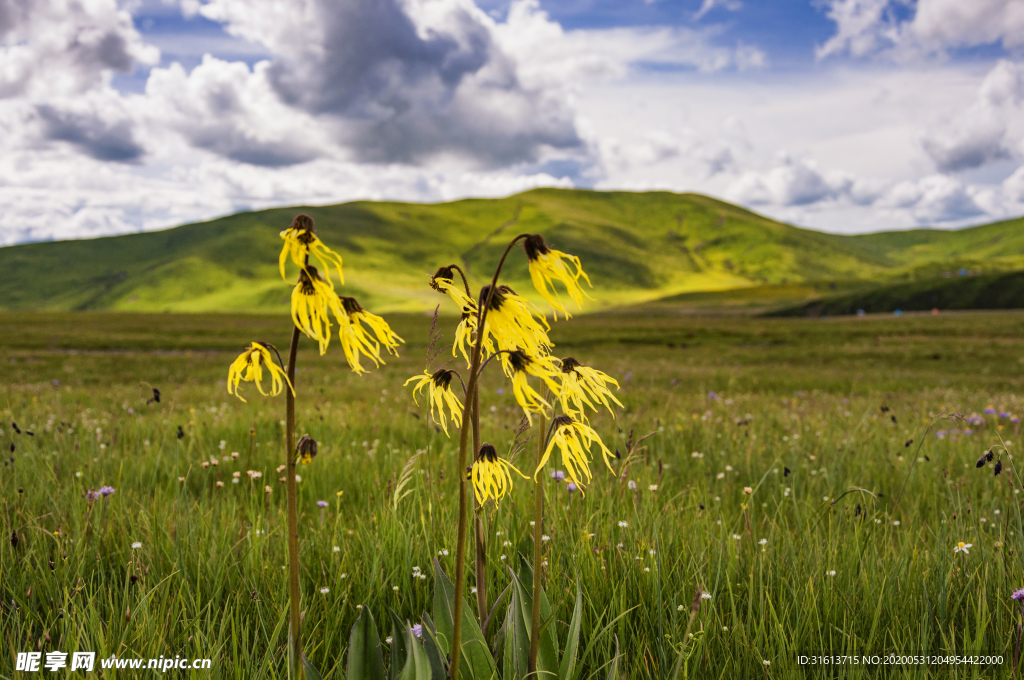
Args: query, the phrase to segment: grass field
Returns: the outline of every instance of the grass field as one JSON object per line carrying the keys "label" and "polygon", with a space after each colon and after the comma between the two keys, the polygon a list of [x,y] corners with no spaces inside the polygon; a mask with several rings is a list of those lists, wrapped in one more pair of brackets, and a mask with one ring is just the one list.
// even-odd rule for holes
{"label": "grass field", "polygon": [[[636,314],[588,315],[552,326],[556,355],[573,355],[619,378],[624,409],[591,420],[610,448],[624,450],[628,436],[654,432],[645,451],[613,474],[598,464],[585,497],[546,477],[548,505],[545,580],[561,645],[579,582],[584,595],[582,647],[594,643],[577,676],[604,678],[617,634],[626,678],[659,678],[679,647],[696,587],[709,592],[698,615],[689,678],[824,677],[1008,677],[1021,613],[1009,594],[1024,585],[1024,530],[1015,457],[995,446],[1003,474],[974,466],[979,456],[1004,440],[1010,454],[1022,445],[1012,414],[1024,414],[1024,313],[1004,312],[813,319],[684,316],[667,307]],[[92,650],[102,657],[211,657],[213,668],[190,677],[282,678],[287,621],[283,487],[275,470],[282,462],[284,398],[263,399],[248,385],[246,405],[225,393],[226,366],[252,338],[287,346],[287,316],[0,312],[0,446],[13,448],[0,471],[0,677],[13,677],[14,651]],[[401,383],[421,371],[430,317],[398,314],[388,319],[406,342],[401,358],[361,378],[351,374],[336,346],[322,359],[306,340],[298,358],[298,430],[321,441],[320,455],[299,474],[305,651],[327,678],[343,678],[350,629],[364,604],[389,631],[387,608],[414,622],[432,606],[433,558],[454,572],[456,441],[439,432]],[[532,552],[529,482],[523,480],[487,517],[490,600],[510,582],[506,565]],[[1005,658],[1001,667],[808,670],[796,665],[796,654],[886,653],[995,653]],[[521,416],[493,369],[481,388],[482,437],[504,451]],[[110,484],[117,492],[90,508],[84,492]],[[161,402],[147,404],[153,386],[161,389]],[[968,554],[953,552],[959,541],[973,545]],[[516,465],[532,468],[524,453]],[[263,472],[251,483],[246,470]]]}

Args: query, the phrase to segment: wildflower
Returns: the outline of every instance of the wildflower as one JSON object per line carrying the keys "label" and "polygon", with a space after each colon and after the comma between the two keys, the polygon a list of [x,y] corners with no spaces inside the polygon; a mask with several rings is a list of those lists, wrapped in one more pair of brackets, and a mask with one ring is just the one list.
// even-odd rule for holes
{"label": "wildflower", "polygon": [[461,427],[463,410],[463,405],[451,388],[451,381],[456,372],[449,370],[441,369],[432,374],[425,370],[423,375],[418,375],[408,379],[404,384],[408,385],[411,381],[418,381],[413,390],[414,401],[418,404],[417,393],[426,387],[428,399],[431,409],[431,415],[435,422],[439,422],[447,436],[448,432],[444,408],[447,404],[454,427]]}
{"label": "wildflower", "polygon": [[272,493],[272,488],[268,485],[266,485],[264,489],[264,492],[269,495],[270,494]]}
{"label": "wildflower", "polygon": [[984,413],[988,415],[992,415],[996,413],[996,412],[995,408],[991,405],[989,405],[984,409]]}
{"label": "wildflower", "polygon": [[558,480],[564,480],[565,476],[564,472],[560,470],[550,472],[550,478]]}
{"label": "wildflower", "polygon": [[[392,643],[393,639],[393,637],[391,636],[387,636],[385,639],[386,644],[390,645]],[[397,590],[397,587],[395,587],[395,590]]]}
{"label": "wildflower", "polygon": [[653,484],[648,486],[648,490],[651,492],[656,492],[658,488],[658,484]]}
{"label": "wildflower", "polygon": [[316,456],[318,451],[318,442],[305,434],[299,440],[296,445],[297,453],[298,458],[305,464],[311,463]]}
{"label": "wildflower", "polygon": [[767,544],[768,542],[766,538],[763,538],[759,540],[758,543],[763,546]]}
{"label": "wildflower", "polygon": [[1024,588],[1012,592],[1011,599],[1018,601],[1024,601]]}
{"label": "wildflower", "polygon": [[498,457],[495,447],[485,442],[481,446],[471,469],[471,476],[474,490],[478,503],[483,504],[488,498],[493,498],[496,502],[508,492],[512,485],[512,479],[509,469],[514,470],[523,477],[528,478],[516,468],[505,460]]}
{"label": "wildflower", "polygon": [[[335,297],[333,310],[341,325],[339,331],[340,341],[350,367],[357,373],[365,372],[360,363],[360,354],[367,356],[378,366],[384,362],[380,355],[380,346],[383,345],[391,354],[396,356],[398,343],[404,342],[390,327],[383,318],[367,311],[352,297]],[[367,328],[374,334],[372,338]]]}
{"label": "wildflower", "polygon": [[763,660],[763,663],[765,667],[770,666],[770,663],[772,663],[768,660]]}
{"label": "wildflower", "polygon": [[633,480],[629,480],[627,483],[627,487],[631,490],[636,490],[637,488],[637,483]]}
{"label": "wildflower", "polygon": [[547,352],[552,345],[547,335],[548,324],[533,304],[519,296],[508,286],[498,286],[491,294],[491,285],[481,288],[479,299],[481,305],[490,299],[483,331],[485,339],[492,337],[498,349],[505,350],[523,349],[531,355],[539,355]]}
{"label": "wildflower", "polygon": [[700,596],[702,600],[708,600],[712,599],[712,595],[711,594],[706,592],[702,592]]}
{"label": "wildflower", "polygon": [[283,465],[280,465],[274,470],[279,474],[288,468],[286,464],[281,464]]}
{"label": "wildflower", "polygon": [[315,267],[307,266],[299,274],[299,280],[292,292],[291,301],[291,311],[293,322],[304,334],[318,342],[321,355],[325,354],[330,340],[330,331],[329,310],[333,310],[340,324],[343,320],[343,316],[340,312],[338,296],[330,285],[324,281]]}
{"label": "wildflower", "polygon": [[682,612],[684,609],[684,605],[678,605],[677,607],[677,611]]}
{"label": "wildflower", "polygon": [[966,544],[962,541],[957,543],[957,544],[954,548],[954,553],[962,553],[966,555],[970,553],[968,551],[972,546],[972,544]]}
{"label": "wildflower", "polygon": [[318,591],[322,594],[326,595],[331,590],[327,587],[323,587]]}
{"label": "wildflower", "polygon": [[579,487],[578,487],[575,483],[569,482],[566,487],[567,490],[570,494],[578,490]]}
{"label": "wildflower", "polygon": [[593,368],[581,365],[574,357],[566,357],[560,360],[561,374],[561,382],[559,396],[563,411],[569,414],[582,419],[585,404],[596,411],[601,404],[615,417],[609,400],[622,407],[622,403],[613,395],[608,386],[613,385],[618,389],[618,382],[606,374]]}
{"label": "wildflower", "polygon": [[449,555],[449,551],[447,549],[443,549],[438,552],[439,557],[440,556],[447,556]]}
{"label": "wildflower", "polygon": [[628,526],[628,522],[624,521],[620,521],[619,520],[618,525],[620,528],[627,528]]}
{"label": "wildflower", "polygon": [[142,548],[143,543],[139,542],[134,542],[130,545],[132,549],[138,549]]}
{"label": "wildflower", "polygon": [[338,546],[333,546],[332,551],[335,552],[340,552],[340,547]]}
{"label": "wildflower", "polygon": [[512,379],[514,396],[526,414],[528,421],[532,424],[532,413],[542,413],[551,407],[528,382],[528,376],[540,377],[557,397],[560,387],[554,380],[557,376],[557,360],[547,355],[532,356],[521,350],[517,349],[500,356],[505,374]]}
{"label": "wildflower", "polygon": [[579,307],[582,303],[582,298],[586,295],[579,283],[581,277],[590,286],[590,280],[582,269],[579,258],[553,249],[549,248],[540,234],[533,234],[524,239],[523,246],[528,258],[531,277],[535,288],[545,300],[549,302],[556,312],[562,312],[566,318],[570,318],[554,286],[554,281],[560,281],[565,287],[567,293]]}
{"label": "wildflower", "polygon": [[237,460],[239,456],[239,453],[237,452],[231,452],[230,457],[231,455],[232,460]]}
{"label": "wildflower", "polygon": [[422,624],[415,624],[411,626],[411,631],[415,637],[422,639]]}
{"label": "wildflower", "polygon": [[285,263],[289,256],[295,265],[304,269],[308,266],[307,261],[310,256],[314,256],[324,270],[329,273],[330,266],[333,265],[339,277],[341,283],[344,283],[342,268],[342,258],[322,243],[315,233],[314,223],[312,218],[304,214],[299,214],[293,220],[289,228],[279,234],[285,242],[279,257],[279,266],[282,279],[286,280],[285,269]]}
{"label": "wildflower", "polygon": [[898,526],[900,525],[900,521],[899,520],[896,520],[892,522],[894,526]]}
{"label": "wildflower", "polygon": [[224,485],[225,484],[221,481],[217,481],[215,485],[218,488],[222,488]]}
{"label": "wildflower", "polygon": [[262,472],[254,470],[249,470],[248,469],[247,474],[252,480],[262,477]]}
{"label": "wildflower", "polygon": [[573,421],[570,417],[562,415],[555,418],[552,424],[554,431],[550,441],[535,471],[534,480],[548,459],[556,444],[560,450],[562,463],[567,469],[567,476],[582,490],[583,484],[581,478],[585,476],[587,483],[592,478],[586,454],[594,442],[598,444],[607,466],[611,470],[609,459],[613,453],[603,444],[595,431],[587,425]]}
{"label": "wildflower", "polygon": [[791,492],[791,488],[787,487],[784,491],[784,496],[787,497],[789,496]]}
{"label": "wildflower", "polygon": [[317,506],[323,509],[328,507],[328,503],[326,501],[322,500],[318,500],[317,502]]}
{"label": "wildflower", "polygon": [[749,486],[745,486],[743,489],[743,493],[746,495],[750,495],[753,493],[753,489]]}
{"label": "wildflower", "polygon": [[[282,391],[285,383],[292,389],[290,382],[283,369],[274,362],[270,350],[274,347],[268,343],[254,342],[230,365],[227,386],[229,394],[235,394],[242,402],[246,401],[241,395],[238,389],[240,381],[254,382],[261,395],[268,396],[276,396]],[[266,392],[262,386],[263,372],[264,366],[271,377],[270,393]]]}
{"label": "wildflower", "polygon": [[720,472],[716,475],[716,479],[721,480],[725,478],[725,474],[724,472]]}
{"label": "wildflower", "polygon": [[547,542],[551,540],[549,535],[542,535],[542,541]]}
{"label": "wildflower", "polygon": [[734,534],[733,533],[732,538],[736,540],[741,540],[742,536],[738,534]]}
{"label": "wildflower", "polygon": [[833,577],[835,576],[837,572],[834,570],[830,570],[832,571],[827,571],[825,572],[827,576]]}

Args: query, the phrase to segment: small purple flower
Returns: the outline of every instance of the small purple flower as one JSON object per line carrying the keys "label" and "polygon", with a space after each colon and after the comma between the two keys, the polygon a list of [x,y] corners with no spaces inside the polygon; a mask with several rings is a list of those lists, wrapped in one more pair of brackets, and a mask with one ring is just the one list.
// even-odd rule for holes
{"label": "small purple flower", "polygon": [[415,624],[411,626],[412,633],[418,638],[422,639],[422,624]]}
{"label": "small purple flower", "polygon": [[1024,601],[1024,588],[1014,591],[1012,595],[1011,594],[1011,599],[1018,601]]}
{"label": "small purple flower", "polygon": [[326,508],[328,507],[328,503],[327,502],[323,500],[318,500],[317,503],[318,507],[322,508]]}
{"label": "small purple flower", "polygon": [[969,429],[964,429],[963,432],[964,435],[973,435],[974,433],[974,431],[973,430],[968,428]]}
{"label": "small purple flower", "polygon": [[719,396],[713,391],[709,391],[707,397],[713,400],[718,400]]}
{"label": "small purple flower", "polygon": [[938,430],[936,433],[936,437],[939,439],[943,439],[947,437],[947,432],[944,430]]}
{"label": "small purple flower", "polygon": [[86,494],[86,499],[91,502],[95,501],[99,498],[99,494],[89,489]]}
{"label": "small purple flower", "polygon": [[550,478],[558,480],[563,480],[565,477],[565,472],[558,470],[550,472]]}
{"label": "small purple flower", "polygon": [[998,412],[998,416],[1000,419],[1004,419],[1009,417],[1008,413],[1004,411]]}
{"label": "small purple flower", "polygon": [[984,413],[988,415],[992,415],[996,413],[995,409],[993,406],[989,405],[984,409]]}
{"label": "small purple flower", "polygon": [[115,494],[115,488],[108,486],[103,486],[95,492],[97,496],[105,497],[111,495]]}
{"label": "small purple flower", "polygon": [[567,485],[567,489],[569,493],[575,492],[578,488],[576,484],[570,481]]}

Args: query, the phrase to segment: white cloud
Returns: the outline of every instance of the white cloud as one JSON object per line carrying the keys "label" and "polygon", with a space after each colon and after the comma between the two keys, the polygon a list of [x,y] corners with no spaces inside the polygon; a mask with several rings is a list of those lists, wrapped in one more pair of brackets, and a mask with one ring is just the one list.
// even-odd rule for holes
{"label": "white cloud", "polygon": [[874,54],[883,54],[903,60],[936,53],[943,54],[953,49],[998,44],[1007,49],[1024,46],[1024,3],[1015,0],[820,0],[826,14],[836,25],[836,33],[815,50],[819,58],[846,53],[858,57]]}
{"label": "white cloud", "polygon": [[699,20],[716,8],[721,8],[730,11],[738,11],[742,6],[741,0],[704,0],[701,6],[694,16],[694,20]]}

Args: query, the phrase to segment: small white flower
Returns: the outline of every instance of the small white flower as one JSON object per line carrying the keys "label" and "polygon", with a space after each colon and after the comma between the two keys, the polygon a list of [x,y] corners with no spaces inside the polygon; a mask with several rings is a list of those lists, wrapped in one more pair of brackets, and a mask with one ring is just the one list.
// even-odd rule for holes
{"label": "small white flower", "polygon": [[637,487],[636,481],[631,480],[629,481],[628,481],[627,485],[630,490],[635,490]]}
{"label": "small white flower", "polygon": [[768,542],[766,538],[763,538],[758,541],[758,543],[763,546],[767,544]]}
{"label": "small white flower", "polygon": [[716,501],[716,502],[721,500],[719,496],[715,496],[713,500]]}
{"label": "small white flower", "polygon": [[218,448],[221,450],[225,450],[227,442],[225,440],[221,440],[219,443]]}
{"label": "small white flower", "polygon": [[506,540],[502,543],[503,547],[506,547],[511,546],[512,544],[510,541]]}
{"label": "small white flower", "polygon": [[542,541],[546,542],[551,540],[549,535],[542,535]]}
{"label": "small white flower", "polygon": [[678,605],[677,607],[677,611],[682,612],[684,609],[684,605]]}
{"label": "small white flower", "polygon": [[706,592],[702,592],[701,595],[701,599],[704,600],[708,600],[712,599],[712,595],[711,594]]}
{"label": "small white flower", "polygon": [[728,632],[729,630],[730,629],[726,626],[723,626],[722,628],[723,632]]}
{"label": "small white flower", "polygon": [[716,479],[721,480],[725,478],[725,473],[723,472],[721,472],[716,475]]}
{"label": "small white flower", "polygon": [[981,523],[985,523],[987,522],[987,518],[983,517],[979,519]]}
{"label": "small white flower", "polygon": [[753,489],[749,486],[745,486],[743,489],[743,493],[746,495],[750,495],[753,493]]}
{"label": "small white flower", "polygon": [[703,454],[699,452],[694,452],[690,455],[694,458],[703,458]]}
{"label": "small white flower", "polygon": [[650,572],[650,568],[645,566],[644,571],[649,573]]}
{"label": "small white flower", "polygon": [[505,555],[501,555],[499,559],[503,561],[507,559],[507,556]]}
{"label": "small white flower", "polygon": [[531,521],[529,522],[530,526],[535,526],[535,521]]}
{"label": "small white flower", "polygon": [[392,636],[388,636],[385,640],[386,644],[390,645],[391,644],[393,640]]}
{"label": "small white flower", "polygon": [[476,594],[478,592],[476,587],[471,587],[471,589],[470,589],[472,594]]}
{"label": "small white flower", "polygon": [[830,570],[832,571],[827,571],[825,572],[827,576],[833,577],[835,576],[837,572],[834,570]]}
{"label": "small white flower", "polygon": [[763,664],[767,667],[768,665],[769,667],[771,662],[768,660],[763,660]]}
{"label": "small white flower", "polygon": [[618,525],[620,528],[624,528],[628,527],[628,522],[624,521],[620,521],[619,520]]}
{"label": "small white flower", "polygon": [[784,491],[784,496],[787,497],[789,496],[791,492],[791,488],[787,487]]}
{"label": "small white flower", "polygon": [[734,471],[731,465],[726,465],[725,470],[728,472]]}
{"label": "small white flower", "polygon": [[732,537],[736,540],[741,540],[742,536],[738,534],[733,534]]}
{"label": "small white flower", "polygon": [[894,526],[898,526],[900,525],[900,521],[899,520],[896,520],[892,522]]}
{"label": "small white flower", "polygon": [[325,595],[330,592],[328,587],[322,587],[319,592]]}
{"label": "small white flower", "polygon": [[994,509],[994,514],[1001,514],[1001,511],[997,509],[995,511]]}
{"label": "small white flower", "polygon": [[449,551],[447,549],[443,549],[438,552],[438,555],[445,556],[449,555]]}
{"label": "small white flower", "polygon": [[346,574],[348,573],[343,573],[338,577],[341,579],[346,579],[348,575]]}
{"label": "small white flower", "polygon": [[650,549],[649,552],[650,556],[652,556],[656,555],[656,551],[654,549]]}
{"label": "small white flower", "polygon": [[961,552],[965,554],[969,554],[969,549],[974,546],[971,544],[967,544],[961,541],[954,548],[954,553],[959,553]]}
{"label": "small white flower", "polygon": [[874,520],[876,524],[881,524],[882,522],[882,520],[880,519],[876,519]]}
{"label": "small white flower", "polygon": [[338,546],[333,546],[333,552],[340,552],[340,547]]}
{"label": "small white flower", "polygon": [[658,489],[658,485],[656,484],[652,484],[654,485],[649,485],[648,490],[652,492],[656,492]]}
{"label": "small white flower", "polygon": [[393,586],[392,590],[397,592],[399,589],[399,587],[397,586]]}
{"label": "small white flower", "polygon": [[234,484],[236,484],[240,483],[240,479],[238,477],[234,477],[232,480],[233,485]]}
{"label": "small white flower", "polygon": [[139,542],[134,542],[130,545],[132,549],[138,549],[142,548],[143,543]]}
{"label": "small white flower", "polygon": [[77,471],[74,475],[78,478],[82,477],[82,473],[83,474],[81,471]]}

